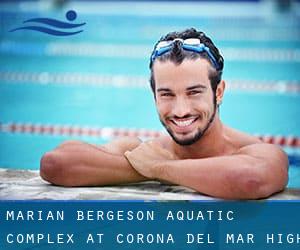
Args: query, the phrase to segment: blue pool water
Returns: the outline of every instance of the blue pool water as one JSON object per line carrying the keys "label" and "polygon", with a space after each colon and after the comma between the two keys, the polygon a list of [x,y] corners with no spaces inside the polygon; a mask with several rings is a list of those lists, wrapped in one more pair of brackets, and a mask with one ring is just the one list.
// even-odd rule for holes
{"label": "blue pool water", "polygon": [[[153,99],[148,83],[148,59],[153,45],[160,36],[171,30],[181,30],[188,27],[195,27],[204,31],[211,36],[225,57],[224,79],[229,83],[220,112],[223,123],[252,134],[292,136],[300,137],[300,91],[288,91],[288,85],[300,86],[300,17],[293,14],[277,14],[277,18],[260,13],[255,13],[255,8],[245,9],[245,16],[232,14],[223,16],[195,15],[195,9],[201,9],[201,5],[194,3],[194,5],[180,4],[185,8],[190,8],[192,15],[170,15],[168,11],[181,7],[178,3],[164,12],[148,12],[149,5],[139,4],[135,13],[129,2],[114,4],[97,3],[82,4],[75,2],[61,9],[50,8],[24,7],[17,3],[3,4],[0,10],[1,21],[0,38],[0,123],[26,123],[39,124],[91,126],[115,128],[141,128],[155,130],[162,130],[153,103]],[[0,131],[0,167],[31,169],[38,169],[41,155],[71,137],[59,135],[45,135]],[[35,17],[48,17],[63,19],[67,9],[76,9],[78,16],[78,22],[87,22],[83,32],[73,37],[55,37],[30,31],[7,32],[11,29],[20,26],[24,20]],[[290,178],[289,187],[300,187],[299,148],[283,148],[289,153],[291,161],[289,174]],[[240,86],[245,83],[279,87],[271,91],[254,88],[229,87],[235,82]],[[76,136],[71,138],[99,144],[106,142],[109,138],[85,136]],[[223,8],[223,4],[219,3],[218,8]]]}

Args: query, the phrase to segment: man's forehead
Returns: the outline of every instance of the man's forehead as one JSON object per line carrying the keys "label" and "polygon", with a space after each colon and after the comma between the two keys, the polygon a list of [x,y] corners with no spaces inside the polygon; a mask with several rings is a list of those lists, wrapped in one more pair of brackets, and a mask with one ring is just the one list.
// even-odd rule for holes
{"label": "man's forehead", "polygon": [[173,86],[173,87],[177,86],[177,87],[181,86],[185,88],[191,87],[195,85],[199,85],[206,86],[210,83],[208,73],[209,63],[204,59],[196,59],[194,60],[186,59],[180,64],[176,64],[170,60],[166,61],[161,61],[157,60],[154,65],[153,70],[154,77],[157,88],[167,88]]}

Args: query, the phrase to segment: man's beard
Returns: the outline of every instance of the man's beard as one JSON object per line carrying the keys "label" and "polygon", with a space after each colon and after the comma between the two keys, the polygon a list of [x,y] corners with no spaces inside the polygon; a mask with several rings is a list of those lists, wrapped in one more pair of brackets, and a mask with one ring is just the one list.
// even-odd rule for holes
{"label": "man's beard", "polygon": [[182,146],[188,146],[193,144],[202,138],[202,137],[208,129],[213,121],[216,113],[216,102],[214,102],[214,109],[213,113],[210,118],[204,129],[200,129],[199,127],[196,133],[193,137],[189,138],[183,139],[182,140],[177,138],[169,127],[164,123],[160,117],[159,118],[162,124],[166,129],[169,134],[176,143]]}

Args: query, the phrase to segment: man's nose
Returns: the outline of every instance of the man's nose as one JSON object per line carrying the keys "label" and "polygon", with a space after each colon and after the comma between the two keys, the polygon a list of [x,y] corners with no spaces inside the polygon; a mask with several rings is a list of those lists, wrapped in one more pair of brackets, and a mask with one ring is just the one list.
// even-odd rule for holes
{"label": "man's nose", "polygon": [[179,117],[183,117],[189,114],[190,114],[191,109],[190,104],[186,98],[178,97],[177,97],[173,107],[173,115]]}

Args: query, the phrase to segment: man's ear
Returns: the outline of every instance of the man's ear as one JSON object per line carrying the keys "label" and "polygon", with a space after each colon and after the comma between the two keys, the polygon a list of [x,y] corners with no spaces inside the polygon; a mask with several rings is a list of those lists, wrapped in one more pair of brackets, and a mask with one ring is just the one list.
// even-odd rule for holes
{"label": "man's ear", "polygon": [[223,97],[225,89],[225,81],[223,80],[221,80],[217,87],[216,91],[216,95],[217,105],[220,105],[222,102]]}

